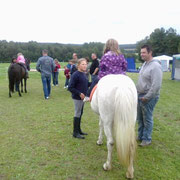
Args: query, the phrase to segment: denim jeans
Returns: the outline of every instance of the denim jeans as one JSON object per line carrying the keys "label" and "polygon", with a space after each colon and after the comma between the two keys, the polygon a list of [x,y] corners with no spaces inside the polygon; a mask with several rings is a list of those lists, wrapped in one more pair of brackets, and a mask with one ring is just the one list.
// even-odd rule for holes
{"label": "denim jeans", "polygon": [[95,81],[98,77],[98,75],[91,75],[91,82]]}
{"label": "denim jeans", "polygon": [[53,83],[54,85],[58,85],[58,78],[59,72],[54,72],[52,73],[53,79]]}
{"label": "denim jeans", "polygon": [[156,97],[151,99],[148,102],[144,103],[139,99],[145,95],[138,95],[138,103],[137,112],[138,130],[138,139],[140,140],[151,141],[152,139],[153,121],[153,111],[156,104],[158,102],[159,96]]}
{"label": "denim jeans", "polygon": [[91,92],[96,84],[98,83],[99,79],[97,78],[93,81],[92,82],[89,88],[88,87],[87,95],[85,96],[90,97]]}
{"label": "denim jeans", "polygon": [[43,86],[44,96],[46,98],[50,96],[51,88],[51,76],[41,76]]}
{"label": "denim jeans", "polygon": [[66,78],[65,83],[65,87],[68,86],[69,82],[69,80],[70,79]]}

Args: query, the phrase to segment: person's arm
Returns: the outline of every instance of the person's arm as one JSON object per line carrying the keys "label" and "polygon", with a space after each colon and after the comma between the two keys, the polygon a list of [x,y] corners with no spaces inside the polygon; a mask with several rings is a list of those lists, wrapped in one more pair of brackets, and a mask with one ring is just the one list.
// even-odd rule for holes
{"label": "person's arm", "polygon": [[94,75],[98,72],[99,68],[96,68],[94,71],[93,75]]}
{"label": "person's arm", "polygon": [[102,56],[100,63],[100,72],[105,72],[109,70],[109,66],[108,68],[107,64],[110,64],[110,60],[108,56],[107,55],[103,55],[105,56]]}
{"label": "person's arm", "polygon": [[59,63],[58,66],[59,70],[61,67]]}
{"label": "person's arm", "polygon": [[96,65],[96,67],[93,73],[94,76],[99,70],[99,62],[97,60]]}
{"label": "person's arm", "polygon": [[40,67],[40,59],[38,59],[36,66],[36,70],[39,72],[41,72]]}
{"label": "person's arm", "polygon": [[52,60],[52,71],[53,73],[56,67],[56,65],[53,59]]}
{"label": "person's arm", "polygon": [[82,93],[81,92],[80,97],[82,100],[85,98],[85,95]]}
{"label": "person's arm", "polygon": [[77,95],[80,96],[81,92],[75,88],[75,87],[77,80],[78,76],[77,78],[76,74],[73,74],[71,77],[71,78],[70,82],[68,86],[68,90],[72,93]]}
{"label": "person's arm", "polygon": [[124,59],[124,55],[122,55],[122,69],[125,73],[127,70],[127,62],[125,58]]}
{"label": "person's arm", "polygon": [[156,67],[152,68],[151,77],[151,86],[148,92],[144,97],[144,99],[147,99],[148,100],[154,97],[154,95],[156,95],[160,89],[161,88],[162,80],[162,71],[160,67],[158,66],[154,66]]}

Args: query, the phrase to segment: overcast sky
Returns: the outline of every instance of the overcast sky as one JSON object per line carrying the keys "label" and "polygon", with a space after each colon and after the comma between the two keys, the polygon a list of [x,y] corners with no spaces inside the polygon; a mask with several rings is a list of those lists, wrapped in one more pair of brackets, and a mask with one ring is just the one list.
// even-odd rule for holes
{"label": "overcast sky", "polygon": [[72,43],[81,44],[87,42],[100,42],[105,43],[110,37],[118,40],[119,44],[131,44],[141,40],[150,35],[155,30],[153,29],[164,27],[166,30],[171,27],[175,29],[179,35],[180,33],[180,0],[174,0],[151,0],[147,1],[143,0],[99,0],[0,0],[0,40],[14,41],[19,42],[26,42],[30,41],[45,42]]}

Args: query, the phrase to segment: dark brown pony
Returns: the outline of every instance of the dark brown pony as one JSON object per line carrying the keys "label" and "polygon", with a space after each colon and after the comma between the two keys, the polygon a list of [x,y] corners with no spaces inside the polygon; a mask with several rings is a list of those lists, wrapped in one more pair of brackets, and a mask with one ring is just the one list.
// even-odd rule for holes
{"label": "dark brown pony", "polygon": [[[11,97],[11,93],[14,92],[14,88],[16,85],[16,90],[19,94],[19,96],[23,96],[21,94],[22,91],[23,94],[23,78],[24,80],[24,89],[25,93],[27,93],[26,84],[27,79],[26,72],[25,68],[20,64],[16,63],[10,65],[8,70],[9,84],[9,97]],[[30,65],[29,67],[30,62],[28,61],[27,60],[27,65],[26,65],[28,70],[30,70]],[[21,93],[19,88],[20,83],[21,82]]]}
{"label": "dark brown pony", "polygon": [[[21,91],[23,94],[23,80],[24,78],[24,90],[26,94],[27,92],[26,86],[27,78],[26,73],[24,77],[23,75],[23,77],[21,80]],[[30,60],[29,59],[25,59],[25,64],[28,71],[30,71]]]}

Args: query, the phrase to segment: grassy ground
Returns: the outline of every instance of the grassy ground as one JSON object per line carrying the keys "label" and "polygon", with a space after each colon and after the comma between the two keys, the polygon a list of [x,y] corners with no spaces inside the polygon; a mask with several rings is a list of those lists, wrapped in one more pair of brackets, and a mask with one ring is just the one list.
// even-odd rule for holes
{"label": "grassy ground", "polygon": [[[82,129],[89,134],[84,141],[72,138],[72,128],[73,106],[72,100],[69,92],[63,89],[64,81],[64,76],[62,71],[59,76],[60,86],[56,87],[52,87],[52,93],[51,98],[47,101],[43,99],[43,95],[42,86],[39,73],[35,72],[30,72],[30,78],[28,81],[28,93],[23,95],[23,97],[19,97],[17,93],[13,93],[12,98],[8,98],[8,87],[7,70],[8,64],[0,64],[0,157],[0,179],[5,180],[13,179],[24,180],[44,180],[48,179],[59,180],[86,180],[90,179],[107,180],[125,179],[125,174],[126,170],[118,162],[115,148],[113,152],[113,169],[108,172],[102,171],[102,166],[106,159],[107,153],[106,142],[101,146],[97,146],[96,142],[98,135],[98,117],[92,112],[88,103],[86,103],[82,122]],[[168,71],[164,76],[160,99],[155,109],[154,116],[154,122],[153,141],[151,146],[144,148],[137,147],[137,156],[134,164],[135,168],[135,179],[140,180],[157,180],[161,179],[170,180],[176,180],[180,179],[180,115],[179,107],[180,101],[180,82],[170,80],[170,74]],[[138,74],[128,74],[136,83]]]}

